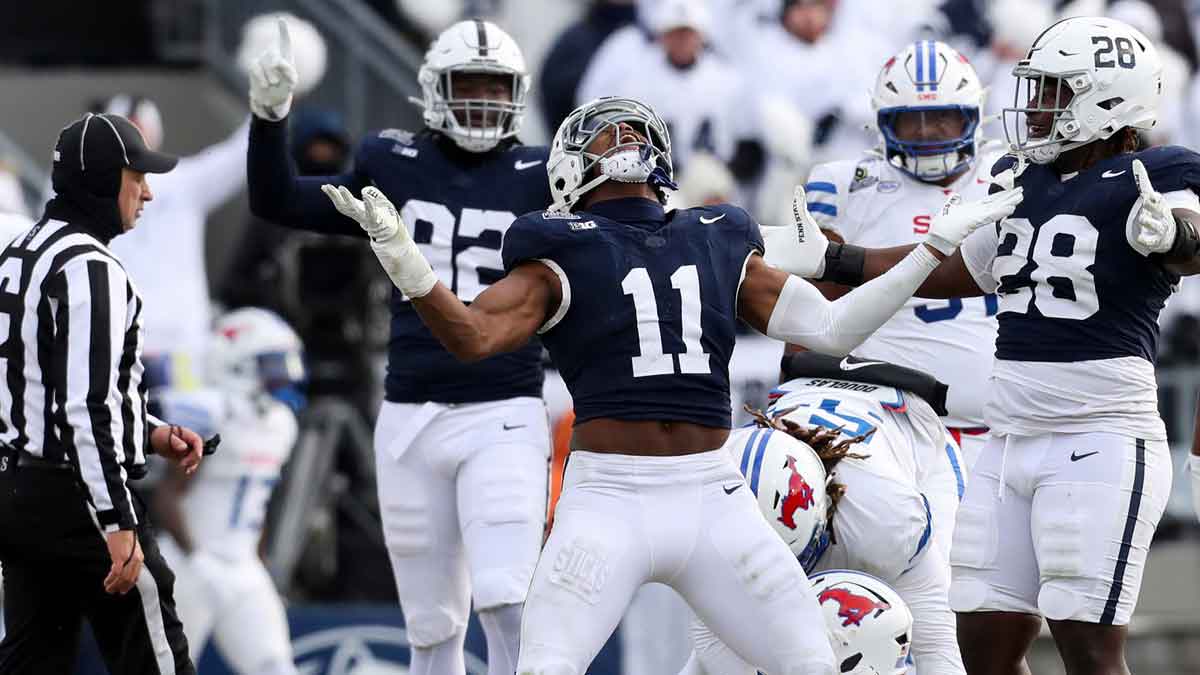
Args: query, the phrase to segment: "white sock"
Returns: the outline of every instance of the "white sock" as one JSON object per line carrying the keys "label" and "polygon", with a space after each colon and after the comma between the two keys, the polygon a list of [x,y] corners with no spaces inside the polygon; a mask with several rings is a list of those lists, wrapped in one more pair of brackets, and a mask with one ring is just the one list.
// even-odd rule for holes
{"label": "white sock", "polygon": [[488,675],[511,675],[516,671],[519,646],[523,603],[503,605],[478,612],[478,616],[486,637],[488,656]]}

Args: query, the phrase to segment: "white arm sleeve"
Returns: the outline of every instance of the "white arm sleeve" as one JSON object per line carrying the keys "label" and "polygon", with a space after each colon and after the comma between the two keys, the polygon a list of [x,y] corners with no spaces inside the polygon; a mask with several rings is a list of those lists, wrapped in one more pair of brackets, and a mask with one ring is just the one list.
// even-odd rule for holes
{"label": "white arm sleeve", "polygon": [[246,162],[249,134],[249,117],[232,134],[225,139],[200,151],[196,154],[181,158],[173,173],[186,175],[186,190],[192,195],[200,209],[206,213],[214,211],[247,185]]}
{"label": "white arm sleeve", "polygon": [[985,226],[979,228],[964,240],[959,249],[968,271],[979,287],[985,293],[994,293],[998,287],[998,281],[992,276],[991,269],[992,263],[995,258],[999,243],[997,229],[992,226]]}
{"label": "white arm sleeve", "polygon": [[940,262],[922,245],[918,245],[914,250],[884,275],[870,281],[835,301],[829,301],[810,283],[797,277],[790,277],[785,283],[770,317],[766,333],[770,337],[799,345],[814,351],[843,357],[859,345],[898,311]]}
{"label": "white arm sleeve", "polygon": [[907,604],[913,616],[913,631],[911,653],[915,662],[916,672],[922,675],[965,675],[960,649],[957,641],[955,616],[949,606],[948,596],[950,581],[950,565],[939,555],[922,555],[914,567],[889,582]]}

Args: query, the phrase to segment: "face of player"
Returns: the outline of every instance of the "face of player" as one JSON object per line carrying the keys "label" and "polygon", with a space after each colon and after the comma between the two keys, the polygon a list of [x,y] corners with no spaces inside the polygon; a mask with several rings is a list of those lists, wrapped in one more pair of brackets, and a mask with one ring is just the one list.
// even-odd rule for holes
{"label": "face of player", "polygon": [[703,48],[703,38],[699,32],[689,27],[679,27],[667,31],[660,36],[660,40],[670,63],[679,68],[684,68],[690,66],[696,62]]}
{"label": "face of player", "polygon": [[[1062,109],[1067,107],[1073,98],[1073,91],[1059,79],[1047,77],[1041,80],[1040,85],[1032,88],[1027,106],[1045,109]],[[1027,115],[1026,123],[1030,139],[1045,138],[1051,133],[1055,113],[1048,111],[1031,113]]]}
{"label": "face of player", "polygon": [[[459,100],[492,101],[500,103],[513,103],[513,78],[508,75],[493,73],[468,73],[451,73],[450,78],[450,98]],[[477,106],[453,107],[453,111],[459,124],[471,128],[490,128],[500,124],[501,111]]]}
{"label": "face of player", "polygon": [[646,136],[627,122],[621,122],[616,125],[609,125],[585,148],[585,152],[597,155],[603,155],[615,147],[622,146],[627,146],[632,150],[640,144],[648,143]]}
{"label": "face of player", "polygon": [[141,214],[144,203],[153,199],[145,174],[123,167],[121,177],[121,184],[118,196],[118,205],[123,231],[129,231],[134,227],[137,219]]}
{"label": "face of player", "polygon": [[967,123],[966,117],[958,110],[932,110],[928,111],[911,111],[899,113],[895,119],[893,132],[900,141],[916,142],[952,141],[961,137],[965,131]]}
{"label": "face of player", "polygon": [[802,41],[813,43],[819,40],[827,31],[832,20],[834,8],[834,0],[798,0],[788,7],[783,17],[784,28],[791,34]]}

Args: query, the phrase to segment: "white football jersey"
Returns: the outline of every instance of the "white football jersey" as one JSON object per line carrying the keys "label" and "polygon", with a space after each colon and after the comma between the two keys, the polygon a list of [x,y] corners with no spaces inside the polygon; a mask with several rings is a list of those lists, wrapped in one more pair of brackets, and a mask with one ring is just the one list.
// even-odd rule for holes
{"label": "white football jersey", "polygon": [[[1000,155],[995,145],[982,145],[977,163],[947,188],[915,180],[874,153],[867,153],[859,161],[837,161],[814,167],[806,187],[810,214],[823,229],[838,233],[849,243],[867,247],[892,247],[922,242],[929,230],[932,217],[943,206],[949,192],[958,192],[967,201],[986,197],[992,164]],[[994,295],[982,297],[942,300],[912,299],[853,353],[859,357],[881,360],[928,372],[949,386],[947,427],[984,427],[983,409],[992,365],[997,326],[995,318],[998,306]]]}
{"label": "white football jersey", "polygon": [[627,27],[616,32],[601,46],[580,83],[576,97],[578,105],[601,96],[627,96],[651,106],[669,127],[672,149],[672,159],[677,169],[684,167],[692,152],[707,152],[726,162],[733,157],[737,140],[751,135],[756,119],[752,92],[747,92],[739,72],[714,53],[704,52],[692,67],[681,69],[671,65],[658,41],[647,40],[641,28]]}
{"label": "white football jersey", "polygon": [[205,437],[219,432],[223,440],[215,454],[205,458],[183,496],[183,513],[196,550],[206,550],[225,559],[255,557],[268,501],[297,439],[298,426],[294,413],[285,405],[268,397],[250,398],[232,396],[213,388],[189,392],[166,391],[160,398],[164,420],[191,428]]}

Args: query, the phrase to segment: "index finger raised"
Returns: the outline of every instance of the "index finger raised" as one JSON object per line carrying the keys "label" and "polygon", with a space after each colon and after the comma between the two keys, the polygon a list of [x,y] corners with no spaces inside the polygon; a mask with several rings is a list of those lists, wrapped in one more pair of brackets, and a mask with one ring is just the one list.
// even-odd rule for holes
{"label": "index finger raised", "polygon": [[286,20],[283,16],[278,16],[277,21],[279,36],[279,45],[280,53],[285,60],[290,62],[292,57],[292,52],[290,36]]}
{"label": "index finger raised", "polygon": [[1146,197],[1155,192],[1150,180],[1148,173],[1140,159],[1134,159],[1132,163],[1132,171],[1135,182],[1141,195]]}

